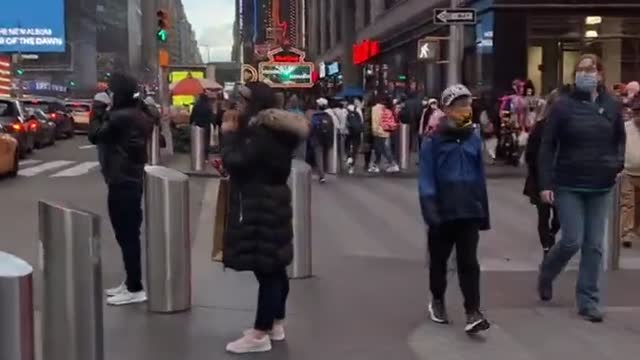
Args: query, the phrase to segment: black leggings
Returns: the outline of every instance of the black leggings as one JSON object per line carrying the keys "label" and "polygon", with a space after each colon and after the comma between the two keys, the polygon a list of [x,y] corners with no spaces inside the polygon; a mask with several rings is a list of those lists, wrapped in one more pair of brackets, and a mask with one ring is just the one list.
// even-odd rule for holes
{"label": "black leggings", "polygon": [[456,248],[457,271],[460,285],[464,299],[464,307],[466,312],[471,313],[480,309],[480,268],[477,255],[479,232],[476,221],[466,220],[457,220],[443,223],[439,226],[429,228],[428,241],[430,260],[430,289],[434,300],[444,300],[447,284],[447,274],[448,260],[455,245]]}
{"label": "black leggings", "polygon": [[286,311],[286,303],[289,291],[289,279],[285,268],[272,273],[264,273],[254,272],[259,284],[258,303],[254,327],[256,330],[268,332],[272,330],[274,322],[284,320]]}
{"label": "black leggings", "polygon": [[538,215],[538,230],[540,242],[543,248],[547,250],[551,248],[555,243],[555,237],[560,229],[560,225],[556,209],[552,205],[540,203],[541,204],[536,204]]}

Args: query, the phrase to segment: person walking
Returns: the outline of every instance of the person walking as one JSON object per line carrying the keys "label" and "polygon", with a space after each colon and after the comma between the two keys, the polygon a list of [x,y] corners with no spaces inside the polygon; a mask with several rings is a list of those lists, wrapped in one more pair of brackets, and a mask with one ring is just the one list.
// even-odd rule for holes
{"label": "person walking", "polygon": [[192,110],[190,117],[190,122],[191,126],[196,126],[204,129],[205,149],[205,154],[209,155],[209,148],[211,128],[217,115],[214,113],[212,101],[206,93],[202,93],[198,98]]}
{"label": "person walking", "polygon": [[346,124],[347,134],[345,140],[345,148],[347,153],[346,166],[347,164],[349,174],[354,174],[355,170],[355,167],[359,153],[363,131],[364,129],[363,120],[360,113],[357,110],[355,104],[349,104],[347,107],[348,114],[347,112]]}
{"label": "person walking", "polygon": [[317,101],[317,111],[312,114],[311,121],[311,133],[308,140],[313,151],[314,157],[315,168],[318,174],[320,183],[326,183],[325,172],[325,168],[328,163],[329,157],[329,152],[334,141],[334,120],[331,115],[327,112],[328,108],[328,101],[324,98],[319,98]]}
{"label": "person walking", "polygon": [[92,116],[88,137],[91,143],[96,144],[98,148],[99,160],[104,178],[108,188],[108,211],[116,239],[121,249],[127,279],[119,286],[105,290],[108,305],[123,305],[143,302],[148,299],[142,283],[140,230],[142,222],[142,202],[144,167],[147,160],[147,145],[153,129],[154,121],[143,109],[140,99],[133,98],[137,88],[137,80],[127,75],[116,73],[109,79],[109,88],[113,95],[112,104],[107,116]]}
{"label": "person walking", "polygon": [[621,235],[624,247],[631,247],[634,241],[636,241],[640,235],[640,134],[640,102],[633,108],[631,108],[631,120],[625,123],[626,135],[626,146],[624,170],[624,175],[622,180],[621,201],[622,230]]}
{"label": "person walking", "polygon": [[370,165],[369,172],[376,173],[380,172],[381,157],[383,157],[387,160],[388,166],[385,172],[392,173],[399,172],[399,168],[392,154],[390,140],[391,133],[397,129],[398,124],[395,120],[395,116],[393,112],[394,107],[390,96],[381,96],[377,103],[372,110],[372,124],[373,144],[376,155],[375,162]]}
{"label": "person walking", "polygon": [[467,318],[465,329],[466,333],[476,333],[489,329],[490,323],[480,311],[480,268],[477,254],[480,230],[489,230],[490,226],[488,200],[482,151],[482,140],[477,134],[472,122],[471,93],[464,85],[455,85],[446,89],[441,96],[445,114],[438,129],[424,140],[420,154],[418,186],[422,216],[428,228],[429,267],[430,289],[432,297],[428,309],[431,320],[436,323],[447,324],[449,320],[445,304],[445,294],[447,286],[447,263],[455,245],[456,250],[457,270],[464,299],[464,306]]}
{"label": "person walking", "polygon": [[536,206],[538,219],[538,233],[543,252],[545,258],[555,242],[556,236],[560,229],[560,225],[555,207],[551,204],[540,201],[540,188],[538,179],[539,175],[538,168],[538,155],[544,130],[550,111],[556,102],[559,96],[559,91],[555,90],[547,96],[546,102],[540,115],[532,129],[525,152],[525,159],[528,171],[523,193],[529,198],[531,203]]}
{"label": "person walking", "polygon": [[550,301],[553,296],[553,282],[574,255],[581,249],[581,257],[576,292],[578,312],[584,319],[593,322],[602,322],[603,315],[600,309],[599,279],[601,270],[606,219],[610,209],[611,190],[624,167],[625,131],[620,104],[607,91],[603,84],[604,68],[599,56],[587,53],[579,58],[575,68],[575,83],[569,95],[561,97],[552,108],[548,117],[541,145],[538,163],[541,201],[557,206],[563,236],[552,248],[542,263],[538,279],[538,290],[541,300]]}
{"label": "person walking", "polygon": [[272,347],[272,341],[283,341],[285,337],[284,326],[286,303],[289,290],[289,282],[286,269],[293,259],[292,194],[287,182],[291,171],[293,153],[298,146],[309,134],[308,122],[300,115],[275,108],[277,101],[274,91],[266,84],[261,82],[250,82],[240,89],[241,97],[239,105],[240,119],[236,126],[231,122],[225,122],[222,127],[224,138],[222,161],[230,182],[228,221],[224,234],[224,266],[239,271],[252,271],[259,284],[256,317],[252,329],[245,331],[239,339],[228,344],[225,350],[237,354],[269,351]]}

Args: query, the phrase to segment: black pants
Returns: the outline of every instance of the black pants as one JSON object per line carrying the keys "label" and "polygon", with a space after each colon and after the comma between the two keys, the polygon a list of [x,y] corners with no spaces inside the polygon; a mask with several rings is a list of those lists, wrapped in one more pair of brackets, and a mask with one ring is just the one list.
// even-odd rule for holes
{"label": "black pants", "polygon": [[354,135],[350,135],[346,136],[345,140],[345,144],[346,156],[352,158],[354,161],[354,165],[357,158],[359,151],[361,143],[361,138],[360,134],[355,135],[354,133]]}
{"label": "black pants", "polygon": [[109,215],[117,241],[121,249],[126,275],[126,283],[127,289],[131,292],[143,291],[141,264],[141,252],[140,229],[142,222],[142,209],[141,205],[143,189],[142,184],[134,183],[121,183],[123,184],[109,185],[108,190],[108,207]]}
{"label": "black pants", "polygon": [[444,300],[447,284],[447,265],[454,246],[456,247],[457,270],[461,289],[464,299],[464,307],[467,313],[479,310],[480,304],[480,268],[477,256],[479,237],[478,227],[475,221],[465,220],[455,220],[457,221],[446,222],[439,226],[429,228],[428,239],[430,258],[430,289],[434,300]]}
{"label": "black pants", "polygon": [[259,284],[258,303],[256,317],[254,325],[254,329],[266,332],[272,330],[275,321],[284,320],[286,311],[286,303],[289,291],[289,281],[285,267],[277,272],[266,274],[254,272]]}
{"label": "black pants", "polygon": [[536,205],[538,216],[538,230],[540,242],[543,248],[549,250],[555,243],[555,237],[560,229],[560,225],[556,210],[554,207],[548,204],[541,203]]}

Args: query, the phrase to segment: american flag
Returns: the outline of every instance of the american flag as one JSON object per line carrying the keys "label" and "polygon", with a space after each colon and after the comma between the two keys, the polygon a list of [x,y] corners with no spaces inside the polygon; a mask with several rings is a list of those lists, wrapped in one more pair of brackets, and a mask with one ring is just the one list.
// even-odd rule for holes
{"label": "american flag", "polygon": [[11,61],[11,56],[0,55],[0,96],[10,96],[11,88],[12,84]]}

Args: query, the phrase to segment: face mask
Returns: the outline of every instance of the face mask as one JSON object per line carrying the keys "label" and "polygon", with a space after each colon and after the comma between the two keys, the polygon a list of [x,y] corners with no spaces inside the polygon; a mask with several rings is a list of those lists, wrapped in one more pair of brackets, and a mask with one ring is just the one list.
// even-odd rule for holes
{"label": "face mask", "polygon": [[596,90],[598,83],[597,73],[576,72],[575,84],[577,89],[586,92],[592,92]]}
{"label": "face mask", "polygon": [[355,105],[351,104],[347,106],[348,111],[355,111]]}

